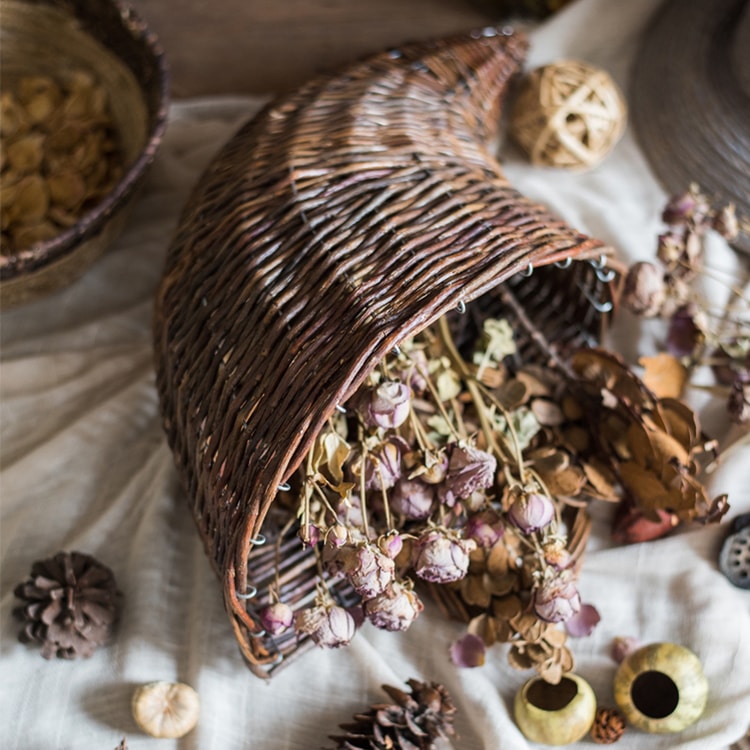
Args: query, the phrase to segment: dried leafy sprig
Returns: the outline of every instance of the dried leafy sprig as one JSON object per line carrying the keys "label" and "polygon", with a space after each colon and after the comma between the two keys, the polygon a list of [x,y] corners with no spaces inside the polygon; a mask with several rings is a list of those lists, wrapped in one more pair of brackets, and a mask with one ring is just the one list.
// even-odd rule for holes
{"label": "dried leafy sprig", "polygon": [[[631,265],[624,279],[622,301],[631,312],[644,317],[659,317],[669,322],[664,344],[666,351],[678,365],[667,363],[668,357],[643,362],[656,377],[662,377],[664,367],[669,367],[671,387],[678,392],[698,365],[711,365],[716,379],[716,388],[726,400],[729,417],[738,424],[750,424],[750,300],[741,284],[705,266],[705,235],[714,230],[730,242],[738,236],[739,224],[733,204],[714,206],[694,183],[685,193],[671,198],[661,214],[669,229],[659,236],[656,252],[657,262],[642,261]],[[731,297],[725,309],[717,312],[714,305],[698,290],[696,282],[705,277],[723,281]]]}

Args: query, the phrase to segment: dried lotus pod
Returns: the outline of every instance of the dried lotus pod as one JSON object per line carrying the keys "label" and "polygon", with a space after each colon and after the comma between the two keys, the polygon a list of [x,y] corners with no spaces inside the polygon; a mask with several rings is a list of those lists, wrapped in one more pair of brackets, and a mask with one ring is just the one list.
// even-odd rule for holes
{"label": "dried lotus pod", "polygon": [[197,692],[187,684],[162,681],[156,681],[139,686],[134,692],[131,704],[133,717],[138,725],[143,731],[156,738],[181,738],[193,729],[198,721],[200,704]]}

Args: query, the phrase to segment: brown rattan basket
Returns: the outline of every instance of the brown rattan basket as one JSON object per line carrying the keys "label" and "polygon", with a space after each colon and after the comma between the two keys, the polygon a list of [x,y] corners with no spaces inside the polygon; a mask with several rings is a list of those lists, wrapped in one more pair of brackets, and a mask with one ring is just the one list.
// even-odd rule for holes
{"label": "brown rattan basket", "polygon": [[[155,331],[157,378],[165,429],[207,552],[223,586],[226,607],[243,653],[254,673],[265,677],[310,644],[290,634],[274,639],[264,635],[255,614],[278,564],[281,599],[298,608],[312,601],[317,573],[314,555],[301,547],[292,530],[282,540],[276,537],[289,519],[274,500],[337,405],[344,403],[380,359],[403,340],[455,308],[486,294],[496,295],[516,327],[522,357],[548,363],[535,345],[543,335],[562,358],[567,347],[596,341],[611,305],[610,274],[602,274],[603,243],[583,236],[514,190],[506,181],[490,147],[499,126],[500,98],[526,54],[526,39],[510,30],[494,28],[441,40],[411,44],[379,54],[274,101],[230,140],[202,177],[186,207],[169,254],[156,302]],[[350,592],[336,582],[332,590],[345,603]]]}

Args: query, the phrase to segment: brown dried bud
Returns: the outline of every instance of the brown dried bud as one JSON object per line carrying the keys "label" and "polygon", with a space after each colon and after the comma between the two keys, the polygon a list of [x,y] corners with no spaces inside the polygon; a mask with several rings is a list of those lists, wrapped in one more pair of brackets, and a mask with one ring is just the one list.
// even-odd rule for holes
{"label": "brown dried bud", "polygon": [[692,184],[687,192],[672,196],[662,212],[662,219],[666,224],[674,225],[691,223],[696,226],[703,224],[710,212],[710,207],[705,197],[700,191],[696,184]]}
{"label": "brown dried bud", "polygon": [[727,403],[727,410],[732,421],[738,424],[744,424],[750,422],[750,374],[741,372],[737,376],[731,386],[730,394]]}
{"label": "brown dried bud", "polygon": [[594,722],[591,728],[590,733],[594,742],[598,744],[611,744],[618,741],[623,734],[626,728],[626,724],[624,716],[619,710],[613,708],[599,707],[596,712]]}
{"label": "brown dried bud", "polygon": [[728,204],[717,211],[712,220],[712,226],[721,236],[730,241],[736,239],[739,233],[739,225],[734,204]]}
{"label": "brown dried bud", "polygon": [[647,317],[653,317],[659,314],[664,303],[667,291],[663,272],[652,263],[648,262],[639,262],[630,267],[625,278],[622,296],[622,303],[635,314]]}
{"label": "brown dried bud", "polygon": [[297,633],[309,635],[315,644],[323,648],[335,648],[349,644],[356,631],[356,623],[353,616],[344,608],[330,603],[318,603],[311,608],[298,611],[295,615],[294,623]]}

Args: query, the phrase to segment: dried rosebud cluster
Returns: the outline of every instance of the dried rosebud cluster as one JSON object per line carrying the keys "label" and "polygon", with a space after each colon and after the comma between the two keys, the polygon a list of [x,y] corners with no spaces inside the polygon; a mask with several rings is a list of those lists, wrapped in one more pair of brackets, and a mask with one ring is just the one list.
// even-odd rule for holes
{"label": "dried rosebud cluster", "polygon": [[[376,627],[391,631],[406,631],[424,608],[416,590],[418,586],[441,590],[473,607],[479,605],[494,624],[480,633],[472,633],[473,657],[461,657],[463,646],[454,648],[454,659],[478,663],[478,655],[496,640],[511,643],[511,661],[520,668],[534,667],[553,682],[573,665],[565,645],[566,633],[555,626],[576,615],[581,605],[575,582],[575,556],[567,549],[559,502],[549,494],[547,486],[572,496],[592,487],[584,471],[542,445],[564,417],[551,397],[553,389],[529,376],[511,380],[503,359],[516,351],[508,322],[488,318],[478,333],[471,356],[459,361],[447,327],[432,327],[385,360],[321,432],[297,477],[301,540],[316,552],[323,575],[314,605],[296,611],[293,624],[297,637],[308,637],[319,646],[336,647],[349,641],[358,625],[352,611],[333,603],[324,586],[344,581],[356,596],[360,616]],[[257,615],[267,634],[282,635],[290,625],[291,611],[277,601],[271,601]]]}
{"label": "dried rosebud cluster", "polygon": [[[658,262],[641,261],[631,265],[623,281],[622,302],[632,312],[639,316],[664,318],[669,323],[665,341],[665,350],[691,367],[704,363],[712,366],[720,385],[727,387],[727,410],[732,420],[740,424],[750,422],[750,407],[748,387],[750,380],[750,325],[746,315],[726,315],[724,325],[715,331],[711,324],[711,304],[696,290],[694,283],[703,273],[705,233],[712,229],[731,242],[739,233],[739,224],[732,204],[714,208],[694,184],[686,193],[673,197],[663,211],[662,218],[669,228],[659,236],[656,252]],[[746,310],[748,300],[742,298],[742,290],[730,287],[731,294],[742,301]]]}

